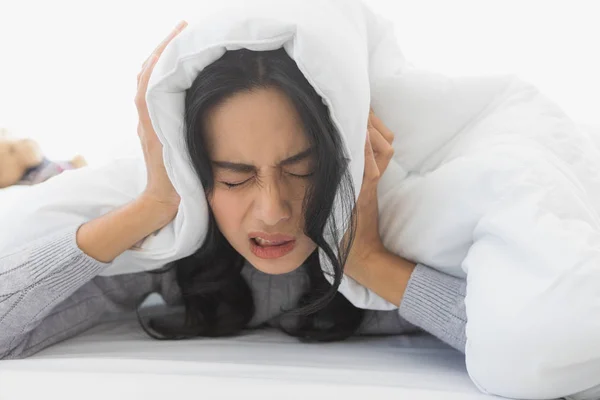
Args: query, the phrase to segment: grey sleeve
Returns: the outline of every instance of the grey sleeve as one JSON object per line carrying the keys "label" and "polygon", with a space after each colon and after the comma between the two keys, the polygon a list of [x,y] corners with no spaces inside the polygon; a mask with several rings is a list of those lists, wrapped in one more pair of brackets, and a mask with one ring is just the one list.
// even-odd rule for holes
{"label": "grey sleeve", "polygon": [[[56,307],[67,299],[108,265],[89,257],[78,248],[75,237],[78,226],[61,231],[0,256],[0,359],[16,358],[25,356],[77,332],[85,328],[85,321],[90,317],[85,310],[70,309],[57,314]],[[55,318],[53,328],[42,330],[36,329],[43,320],[51,318],[53,314]]]}
{"label": "grey sleeve", "polygon": [[464,353],[466,344],[466,337],[465,330],[467,318],[464,300],[466,292],[466,281],[438,271],[418,263],[409,281],[402,301],[399,308],[400,315],[411,323],[442,340],[446,343]]}

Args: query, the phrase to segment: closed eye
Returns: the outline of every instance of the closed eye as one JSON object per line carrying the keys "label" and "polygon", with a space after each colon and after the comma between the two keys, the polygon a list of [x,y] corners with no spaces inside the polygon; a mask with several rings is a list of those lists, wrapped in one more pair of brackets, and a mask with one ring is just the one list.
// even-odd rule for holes
{"label": "closed eye", "polygon": [[220,182],[222,183],[228,187],[228,188],[232,188],[240,186],[251,180],[253,178],[251,178],[247,180],[239,183],[234,183],[224,182]]}
{"label": "closed eye", "polygon": [[311,176],[314,175],[314,172],[312,173],[301,175],[289,173],[288,174],[294,177],[301,178],[306,178]]}
{"label": "closed eye", "polygon": [[[221,182],[229,188],[232,188],[241,186],[251,180],[253,178],[251,178],[242,182],[236,183],[225,182],[223,181]],[[315,174],[314,173],[314,172],[311,173],[302,175],[289,173],[288,174],[293,177],[298,178],[307,178]]]}

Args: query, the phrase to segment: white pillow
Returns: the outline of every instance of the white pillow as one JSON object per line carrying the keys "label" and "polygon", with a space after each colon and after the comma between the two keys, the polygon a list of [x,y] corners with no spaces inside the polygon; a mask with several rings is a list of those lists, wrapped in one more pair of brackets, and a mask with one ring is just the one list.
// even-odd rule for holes
{"label": "white pillow", "polygon": [[[329,106],[335,123],[343,136],[348,156],[352,158],[351,173],[358,193],[362,179],[366,125],[370,103],[370,85],[385,85],[385,77],[403,67],[405,61],[395,45],[391,23],[377,19],[361,2],[331,0],[320,3],[318,13],[304,1],[297,0],[281,3],[268,1],[222,1],[222,9],[193,22],[169,44],[156,66],[150,80],[147,101],[151,119],[164,148],[164,158],[168,174],[182,199],[178,215],[172,223],[144,241],[142,247],[124,252],[101,275],[121,274],[158,268],[171,261],[190,255],[201,246],[206,234],[208,210],[205,196],[199,181],[187,160],[187,153],[181,131],[185,93],[200,70],[221,56],[226,50],[244,47],[255,50],[269,50],[284,47]],[[119,159],[104,166],[70,171],[31,189],[33,194],[26,199],[18,210],[7,210],[0,217],[7,229],[0,231],[0,251],[45,235],[63,227],[76,225],[97,217],[132,200],[143,190],[146,180],[143,159]],[[373,60],[368,57],[375,46],[392,46],[385,59]],[[376,76],[369,75],[375,69]]]}
{"label": "white pillow", "polygon": [[[333,120],[343,139],[356,195],[360,192],[364,165],[364,148],[370,104],[382,119],[397,135],[394,143],[396,155],[379,187],[382,237],[391,251],[406,255],[400,236],[404,219],[397,219],[399,204],[408,185],[402,185],[410,171],[414,171],[438,148],[453,137],[468,121],[484,109],[496,93],[504,89],[511,77],[450,79],[439,75],[414,69],[405,60],[398,46],[392,23],[376,15],[360,1],[331,0],[320,2],[318,13],[304,1],[297,0],[275,3],[270,0],[247,2],[227,2],[223,12],[210,15],[186,28],[166,49],[156,66],[150,81],[147,102],[151,118],[158,135],[164,144],[164,156],[169,176],[183,199],[173,230],[176,242],[187,251],[198,247],[204,238],[206,225],[186,225],[186,221],[207,221],[207,205],[199,180],[189,163],[182,133],[185,90],[189,88],[199,71],[223,55],[225,51],[246,48],[254,50],[270,50],[284,48],[328,106]],[[398,307],[345,276],[339,289],[355,306],[371,309],[393,309]],[[331,271],[331,263],[320,250],[320,259],[323,270]],[[446,272],[462,275],[459,259]],[[337,221],[345,220],[340,207],[335,207]],[[147,243],[150,247],[162,239],[160,234]],[[333,246],[331,236],[326,237]]]}

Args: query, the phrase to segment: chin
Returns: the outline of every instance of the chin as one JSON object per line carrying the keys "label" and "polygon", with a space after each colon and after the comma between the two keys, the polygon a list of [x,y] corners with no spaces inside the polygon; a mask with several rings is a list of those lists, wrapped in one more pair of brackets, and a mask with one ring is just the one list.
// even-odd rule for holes
{"label": "chin", "polygon": [[297,257],[289,257],[293,260],[288,260],[281,259],[267,260],[258,258],[252,255],[250,258],[247,258],[248,262],[255,268],[260,271],[266,274],[273,275],[280,275],[292,272],[299,268],[303,263],[303,261],[295,261],[292,259],[297,259]]}

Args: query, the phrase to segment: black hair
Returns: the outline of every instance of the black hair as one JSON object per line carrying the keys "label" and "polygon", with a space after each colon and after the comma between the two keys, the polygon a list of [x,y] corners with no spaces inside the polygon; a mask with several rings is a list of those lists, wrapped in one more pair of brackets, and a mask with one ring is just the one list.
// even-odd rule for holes
{"label": "black hair", "polygon": [[[309,279],[308,289],[300,298],[294,310],[283,310],[286,316],[294,316],[297,320],[292,328],[280,326],[283,331],[307,342],[342,340],[352,335],[363,321],[364,311],[352,305],[338,290],[343,274],[344,266],[356,231],[356,219],[352,212],[355,202],[355,193],[341,136],[331,120],[328,107],[283,48],[270,51],[253,51],[246,49],[228,51],[220,58],[202,70],[186,92],[184,133],[190,160],[208,199],[214,187],[213,172],[206,146],[204,119],[212,109],[237,93],[269,88],[279,89],[289,97],[298,112],[308,139],[315,151],[316,169],[310,179],[303,205],[304,232],[318,247],[304,263]],[[176,268],[176,279],[181,291],[185,308],[185,322],[180,326],[173,326],[152,318],[148,325],[154,332],[150,331],[140,319],[145,332],[157,339],[179,339],[200,336],[211,337],[235,335],[245,328],[254,314],[254,304],[250,287],[241,274],[245,260],[230,244],[218,228],[210,206],[207,236],[200,249],[192,255],[169,264],[166,270]],[[350,229],[350,239],[334,250],[325,239],[325,235],[331,235],[335,243],[340,243],[340,222]],[[324,252],[333,268],[331,285],[324,276],[319,259],[318,249]],[[335,202],[340,209],[343,221],[338,221],[333,211]],[[335,201],[337,192],[341,193],[340,204]]]}

